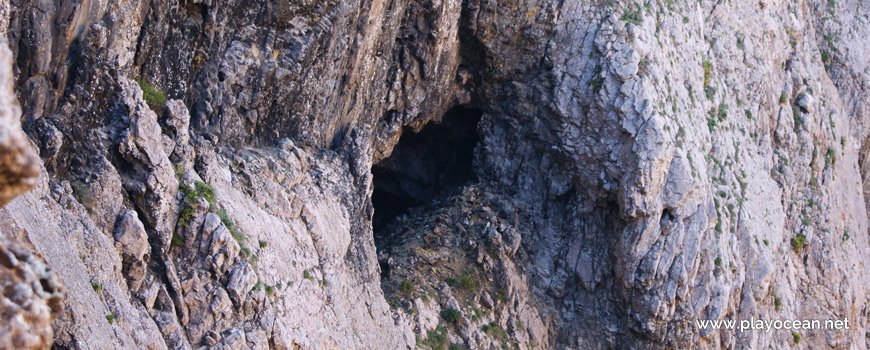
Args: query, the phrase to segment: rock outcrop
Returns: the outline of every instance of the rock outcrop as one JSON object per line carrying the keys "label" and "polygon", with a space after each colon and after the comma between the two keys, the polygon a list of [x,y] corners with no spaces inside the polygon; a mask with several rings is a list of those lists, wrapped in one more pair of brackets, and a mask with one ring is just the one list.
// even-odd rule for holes
{"label": "rock outcrop", "polygon": [[[54,341],[51,322],[60,314],[62,306],[63,289],[54,273],[40,259],[29,252],[22,244],[15,242],[13,238],[19,235],[3,221],[0,225],[0,232],[4,232],[0,242],[0,310],[3,320],[0,324],[0,349],[48,349]],[[12,84],[12,54],[5,39],[0,39],[0,155],[0,206],[4,205],[17,196],[33,187],[37,182],[39,175],[39,159],[21,128],[19,119],[21,114]]]}
{"label": "rock outcrop", "polygon": [[[198,0],[178,2],[125,0],[117,1],[16,1],[0,4],[0,34],[9,38],[15,59],[0,62],[12,66],[21,117],[13,94],[0,93],[0,127],[22,125],[31,141],[0,128],[0,170],[0,224],[6,236],[24,242],[26,250],[8,248],[19,262],[41,259],[56,272],[56,284],[23,280],[49,308],[35,308],[39,318],[23,343],[46,346],[45,322],[63,284],[66,306],[53,323],[55,348],[238,349],[593,348],[866,348],[870,283],[868,243],[870,72],[870,8],[862,1],[658,2],[494,1],[476,0],[268,1]],[[849,330],[724,331],[697,326],[697,320],[849,320]]]}

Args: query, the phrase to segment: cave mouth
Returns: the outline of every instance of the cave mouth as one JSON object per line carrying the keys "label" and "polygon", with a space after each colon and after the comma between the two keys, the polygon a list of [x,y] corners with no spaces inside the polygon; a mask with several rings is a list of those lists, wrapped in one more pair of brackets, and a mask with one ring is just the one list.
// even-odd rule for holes
{"label": "cave mouth", "polygon": [[444,115],[440,123],[428,123],[418,134],[406,129],[390,155],[372,166],[373,184],[372,202],[374,209],[372,221],[375,241],[379,255],[388,249],[397,237],[390,237],[385,229],[390,223],[413,207],[425,205],[436,199],[450,195],[474,178],[473,166],[474,149],[478,141],[477,125],[482,115],[479,109],[460,106],[451,109]]}

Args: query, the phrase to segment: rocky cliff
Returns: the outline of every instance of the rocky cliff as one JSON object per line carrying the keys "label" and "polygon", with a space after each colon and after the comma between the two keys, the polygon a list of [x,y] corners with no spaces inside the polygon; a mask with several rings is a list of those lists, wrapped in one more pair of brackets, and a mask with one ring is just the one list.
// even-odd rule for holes
{"label": "rocky cliff", "polygon": [[[0,347],[79,349],[385,349],[806,348],[863,349],[868,347],[870,150],[870,7],[863,0],[598,2],[454,0],[274,1],[199,0],[169,1],[16,0],[0,3],[0,36],[7,37],[13,59],[0,59],[0,81],[13,81],[15,94],[0,90],[0,119],[27,134],[11,143],[24,160],[1,159],[0,198],[4,201],[33,186],[0,210],[0,229],[15,247],[6,255],[46,273],[29,279],[40,306],[24,324],[8,321],[0,330],[22,334],[20,343],[0,342]],[[849,320],[849,330],[716,331],[696,326],[695,320],[750,320]],[[2,283],[20,278],[3,272]]]}

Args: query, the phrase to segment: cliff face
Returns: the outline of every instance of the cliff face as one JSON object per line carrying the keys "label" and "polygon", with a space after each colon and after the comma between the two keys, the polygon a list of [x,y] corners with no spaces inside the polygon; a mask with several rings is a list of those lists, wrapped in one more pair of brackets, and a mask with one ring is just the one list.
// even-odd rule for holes
{"label": "cliff face", "polygon": [[[23,112],[20,120],[40,158],[36,188],[0,208],[0,229],[52,267],[65,290],[64,310],[53,323],[55,348],[385,349],[466,347],[471,348],[866,348],[868,343],[868,186],[870,47],[870,8],[862,1],[577,3],[569,1],[264,1],[22,1],[0,3],[0,33],[10,40],[15,87]],[[849,319],[850,330],[715,331],[696,327],[695,319]]]}

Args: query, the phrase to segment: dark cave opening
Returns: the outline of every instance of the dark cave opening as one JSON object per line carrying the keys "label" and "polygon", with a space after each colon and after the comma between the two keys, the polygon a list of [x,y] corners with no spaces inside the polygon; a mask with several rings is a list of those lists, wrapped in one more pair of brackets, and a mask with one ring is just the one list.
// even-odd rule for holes
{"label": "dark cave opening", "polygon": [[[449,195],[474,178],[473,165],[474,149],[478,141],[477,125],[483,112],[478,109],[461,106],[450,109],[443,117],[439,124],[429,123],[418,133],[404,129],[402,136],[389,157],[372,166],[373,182],[372,204],[374,208],[372,222],[375,241],[379,256],[384,252],[388,252],[391,245],[399,238],[390,235],[394,230],[387,230],[388,225],[411,208],[426,205],[436,199]],[[381,263],[382,275],[388,274],[388,267]]]}

